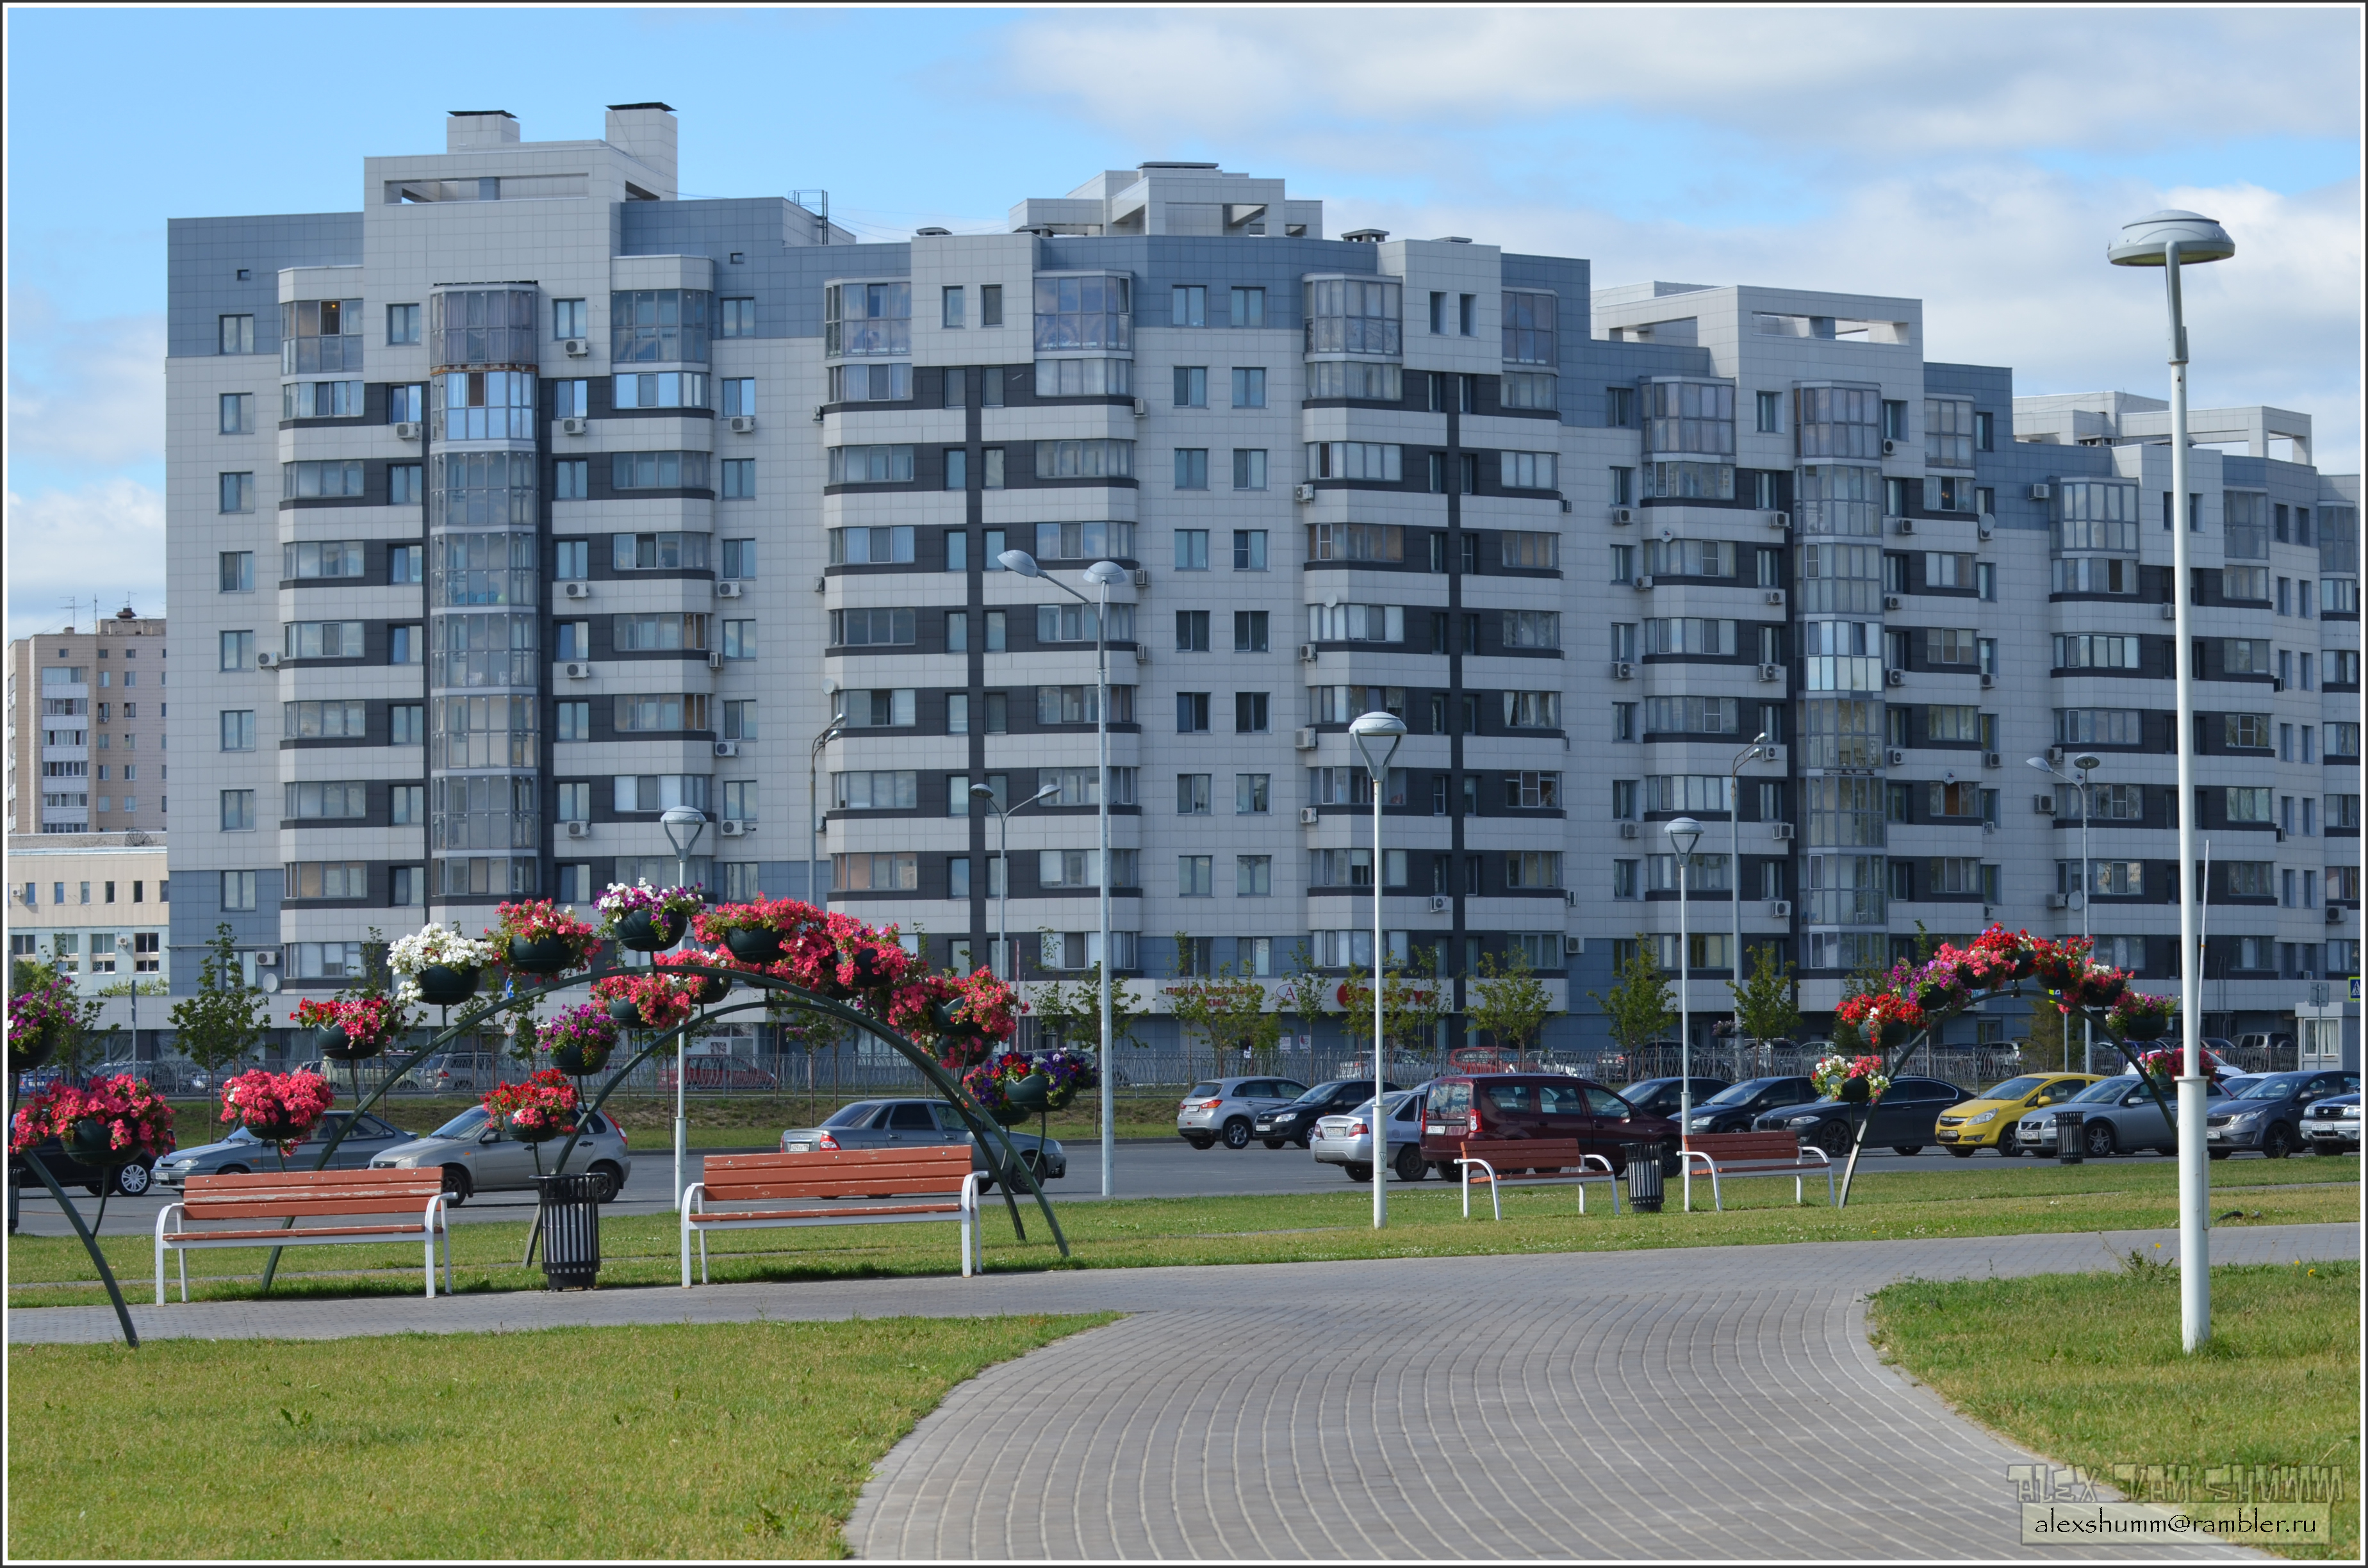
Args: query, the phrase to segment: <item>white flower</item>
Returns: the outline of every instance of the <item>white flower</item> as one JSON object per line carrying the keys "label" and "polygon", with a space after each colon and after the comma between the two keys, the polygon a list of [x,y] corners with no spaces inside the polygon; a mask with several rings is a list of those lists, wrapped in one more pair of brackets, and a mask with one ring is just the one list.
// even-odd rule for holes
{"label": "white flower", "polygon": [[416,1001],[416,987],[410,981],[427,968],[439,966],[460,969],[486,966],[495,962],[501,954],[492,942],[461,935],[457,929],[432,923],[417,932],[397,940],[389,947],[389,966],[405,980],[400,994],[405,1002]]}

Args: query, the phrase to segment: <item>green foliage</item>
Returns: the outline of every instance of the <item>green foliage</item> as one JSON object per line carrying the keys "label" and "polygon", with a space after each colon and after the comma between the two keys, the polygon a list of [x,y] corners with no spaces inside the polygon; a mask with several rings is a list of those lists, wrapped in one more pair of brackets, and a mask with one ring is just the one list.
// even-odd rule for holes
{"label": "green foliage", "polygon": [[1640,932],[1635,938],[1634,955],[1616,971],[1617,978],[1610,994],[1588,992],[1609,1020],[1611,1035],[1624,1051],[1634,1053],[1665,1034],[1676,1021],[1670,982],[1659,966],[1653,938]]}
{"label": "green foliage", "polygon": [[97,1034],[92,1028],[104,1006],[104,994],[84,996],[74,990],[75,976],[61,971],[53,962],[22,959],[12,961],[9,984],[11,997],[24,990],[57,983],[64,994],[73,997],[70,1016],[58,1019],[51,1062],[69,1077],[78,1077],[103,1052],[106,1035]]}
{"label": "green foliage", "polygon": [[[1490,1034],[1497,1044],[1520,1051],[1530,1050],[1545,1019],[1553,1013],[1552,994],[1544,983],[1535,977],[1526,952],[1517,947],[1509,949],[1502,963],[1492,954],[1481,954],[1478,973],[1471,983],[1466,1017],[1473,1028]],[[1621,995],[1621,985],[1615,985],[1614,996]]]}
{"label": "green foliage", "polygon": [[1778,964],[1779,949],[1771,944],[1752,949],[1752,969],[1743,985],[1729,984],[1736,1004],[1736,1021],[1742,1038],[1757,1040],[1797,1038],[1802,1025],[1792,963]]}
{"label": "green foliage", "polygon": [[2068,1071],[2070,1060],[2066,1028],[2067,1017],[2044,991],[2031,997],[2024,1058],[2025,1066],[2041,1069],[2053,1065]]}
{"label": "green foliage", "polygon": [[1303,942],[1293,949],[1290,971],[1276,989],[1277,1014],[1287,1014],[1298,1019],[1303,1030],[1310,1031],[1327,1013],[1326,1000],[1331,988],[1324,976],[1316,970],[1309,948]]}
{"label": "green foliage", "polygon": [[231,926],[220,923],[201,964],[198,992],[175,1004],[170,1016],[179,1051],[211,1074],[252,1053],[264,1040],[269,1015],[263,993],[244,982]]}
{"label": "green foliage", "polygon": [[[1099,1052],[1100,1038],[1099,991],[1102,968],[1097,961],[1074,983],[1045,982],[1030,1000],[1030,1012],[1041,1027],[1072,1048]],[[1134,1006],[1130,984],[1124,980],[1114,976],[1111,983],[1111,1044],[1142,1047],[1144,1043],[1134,1030],[1145,1013]]]}
{"label": "green foliage", "polygon": [[1401,1051],[1426,1057],[1436,1046],[1439,1019],[1448,1012],[1452,984],[1437,972],[1436,949],[1427,945],[1416,945],[1406,964],[1390,964],[1383,976],[1383,1027],[1388,1039]]}
{"label": "green foliage", "polygon": [[[1210,975],[1183,977],[1162,989],[1181,1028],[1201,1037],[1221,1074],[1226,1053],[1248,1048],[1258,1071],[1271,1070],[1274,1049],[1281,1032],[1280,1016],[1268,1010],[1264,983],[1234,963],[1225,963]],[[1178,933],[1179,952],[1188,938]]]}

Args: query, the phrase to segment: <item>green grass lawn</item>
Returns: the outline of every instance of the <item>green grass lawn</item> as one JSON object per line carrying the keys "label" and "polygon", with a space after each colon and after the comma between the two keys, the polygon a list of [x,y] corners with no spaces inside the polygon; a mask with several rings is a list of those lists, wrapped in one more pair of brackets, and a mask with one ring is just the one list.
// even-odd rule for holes
{"label": "green grass lawn", "polygon": [[[2111,1483],[2115,1465],[2276,1465],[2332,1467],[2351,1483],[2359,1475],[2362,1281],[2357,1263],[2213,1268],[2213,1336],[2205,1355],[2182,1355],[2178,1271],[2142,1264],[2113,1273],[1934,1283],[1904,1280],[1872,1298],[1873,1334],[1884,1352],[1967,1415],[2025,1447]],[[2333,1540],[2327,1546],[2284,1549],[2284,1555],[2356,1560],[2361,1551],[2359,1493],[2350,1484],[2333,1510]]]}
{"label": "green grass lawn", "polygon": [[[986,1265],[993,1270],[1313,1261],[1398,1256],[1473,1256],[1814,1241],[1921,1238],[2172,1227],[2177,1221],[2176,1169],[2168,1162],[2111,1162],[2072,1166],[2002,1161],[1987,1170],[1884,1173],[1861,1177],[1848,1210],[1793,1205],[1789,1182],[1752,1181],[1730,1188],[1727,1213],[1611,1214],[1607,1193],[1596,1188],[1582,1218],[1570,1187],[1517,1188],[1505,1194],[1505,1222],[1462,1218],[1456,1188],[1436,1181],[1393,1187],[1389,1229],[1371,1230],[1369,1192],[1344,1183],[1338,1193],[1079,1202],[1057,1205],[1074,1256],[1064,1266],[1036,1212],[1023,1208],[1028,1240],[1016,1241],[1000,1201],[992,1201],[983,1222]],[[958,1249],[951,1224],[726,1233],[711,1239],[712,1276],[716,1281],[883,1277],[952,1272]],[[2230,1226],[2353,1220],[2360,1201],[2356,1162],[2249,1161],[2215,1169],[2214,1213],[2241,1213]],[[287,1255],[275,1293],[330,1297],[418,1291],[416,1244],[305,1249]],[[78,1241],[18,1235],[9,1240],[9,1305],[19,1308],[104,1301]],[[665,1213],[609,1218],[603,1222],[604,1286],[664,1285],[679,1281],[676,1221]],[[539,1288],[541,1271],[521,1268],[525,1221],[457,1224],[451,1242],[456,1284],[463,1291]],[[264,1252],[260,1248],[188,1254],[193,1299],[246,1299],[255,1293]],[[105,1247],[131,1300],[153,1300],[153,1242],[135,1234],[106,1237]]]}
{"label": "green grass lawn", "polygon": [[991,1365],[1108,1320],[1105,1315],[593,1328],[491,1335],[229,1343],[166,1340],[142,1346],[13,1346],[8,1352],[8,1537],[13,1555],[28,1558],[215,1560],[375,1558],[593,1560],[844,1557],[841,1528],[876,1461],[955,1385]]}

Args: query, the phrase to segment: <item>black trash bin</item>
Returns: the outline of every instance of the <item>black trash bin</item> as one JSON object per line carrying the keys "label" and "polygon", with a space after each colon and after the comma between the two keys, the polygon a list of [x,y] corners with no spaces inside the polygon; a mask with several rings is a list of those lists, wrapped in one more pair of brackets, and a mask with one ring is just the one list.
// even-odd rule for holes
{"label": "black trash bin", "polygon": [[2085,1157],[2084,1111],[2071,1109],[2056,1111],[2054,1119],[2057,1141],[2059,1163],[2066,1165],[2081,1164]]}
{"label": "black trash bin", "polygon": [[599,1199],[607,1176],[589,1173],[538,1176],[542,1263],[549,1290],[593,1289],[600,1267]]}
{"label": "black trash bin", "polygon": [[1654,1142],[1633,1142],[1623,1145],[1629,1199],[1632,1208],[1640,1212],[1658,1213],[1663,1206],[1664,1183],[1661,1145]]}

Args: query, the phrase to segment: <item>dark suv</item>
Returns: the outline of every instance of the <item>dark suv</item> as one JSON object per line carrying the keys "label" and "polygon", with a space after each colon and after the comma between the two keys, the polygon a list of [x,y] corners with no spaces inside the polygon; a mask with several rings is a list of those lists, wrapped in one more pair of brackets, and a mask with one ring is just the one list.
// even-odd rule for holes
{"label": "dark suv", "polygon": [[[1617,1171],[1624,1172],[1628,1142],[1654,1142],[1662,1146],[1664,1169],[1675,1169],[1679,1128],[1672,1119],[1645,1115],[1610,1088],[1585,1079],[1549,1074],[1497,1074],[1441,1077],[1431,1084],[1423,1119],[1422,1154],[1449,1180],[1460,1175],[1453,1163],[1467,1142],[1515,1142],[1531,1139],[1576,1139],[1583,1153],[1601,1155]],[[1516,1168],[1519,1161],[1509,1153],[1500,1161],[1493,1152],[1489,1158],[1502,1169]]]}
{"label": "dark suv", "polygon": [[[1920,1077],[1896,1078],[1873,1107],[1864,1142],[1868,1149],[1887,1146],[1902,1155],[1913,1154],[1937,1142],[1937,1121],[1941,1111],[1970,1097],[1965,1091],[1945,1081]],[[1853,1107],[1842,1101],[1823,1100],[1765,1112],[1754,1120],[1754,1131],[1792,1131],[1802,1143],[1816,1146],[1836,1160],[1847,1154],[1856,1136]]]}
{"label": "dark suv", "polygon": [[[1347,1111],[1371,1099],[1374,1092],[1372,1079],[1333,1079],[1316,1085],[1288,1105],[1258,1112],[1254,1119],[1253,1132],[1269,1149],[1281,1149],[1290,1142],[1307,1150],[1318,1119],[1326,1115]],[[1395,1092],[1401,1085],[1384,1081],[1384,1092]]]}
{"label": "dark suv", "polygon": [[2257,1077],[2240,1088],[2233,1098],[2212,1105],[2206,1119],[2207,1153],[2213,1160],[2224,1159],[2240,1149],[2255,1149],[2271,1159],[2283,1159],[2301,1148],[2301,1127],[2308,1107],[2319,1100],[2359,1090],[2362,1077],[2357,1071],[2313,1071],[2271,1074]]}

